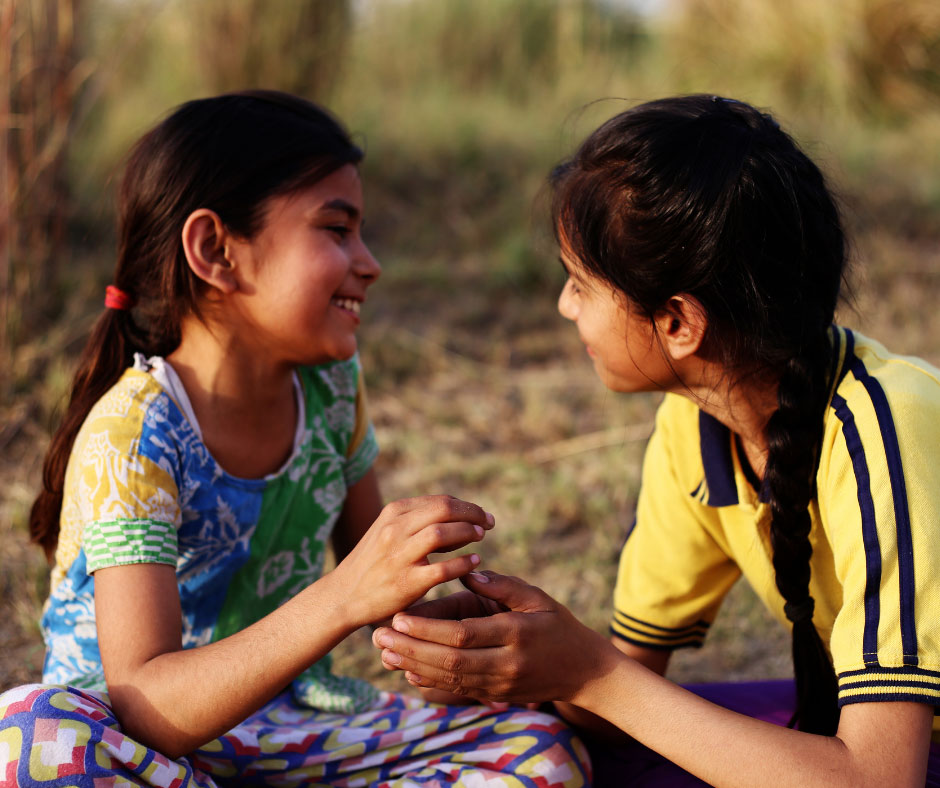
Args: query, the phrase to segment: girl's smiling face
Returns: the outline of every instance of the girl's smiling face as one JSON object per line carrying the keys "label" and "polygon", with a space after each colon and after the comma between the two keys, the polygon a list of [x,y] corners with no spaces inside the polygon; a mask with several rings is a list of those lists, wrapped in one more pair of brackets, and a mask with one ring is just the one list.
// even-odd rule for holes
{"label": "girl's smiling face", "polygon": [[346,165],[305,189],[269,200],[263,228],[251,239],[231,241],[237,265],[238,287],[231,301],[244,330],[240,333],[256,352],[264,353],[269,360],[294,365],[319,363],[350,358],[358,349],[355,333],[360,321],[359,312],[369,286],[378,278],[381,268],[362,240],[363,197],[359,171],[352,165]]}
{"label": "girl's smiling face", "polygon": [[563,242],[560,259],[568,278],[558,299],[558,309],[562,316],[574,322],[600,379],[609,389],[620,392],[657,391],[665,388],[677,378],[656,336],[653,323],[633,308],[628,299],[605,282],[587,272],[571,254]]}

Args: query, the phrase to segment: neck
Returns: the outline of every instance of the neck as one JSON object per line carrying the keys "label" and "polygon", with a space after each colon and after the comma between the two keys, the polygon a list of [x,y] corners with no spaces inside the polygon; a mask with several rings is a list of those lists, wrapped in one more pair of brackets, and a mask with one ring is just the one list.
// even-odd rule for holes
{"label": "neck", "polygon": [[191,317],[184,320],[181,345],[167,358],[179,376],[189,398],[207,447],[223,468],[234,475],[248,478],[262,476],[277,470],[290,454],[296,428],[297,410],[293,385],[293,367],[275,363],[239,344],[236,336],[222,327],[207,325]]}
{"label": "neck", "polygon": [[701,362],[692,384],[679,383],[669,389],[688,398],[704,411],[726,426],[739,437],[750,465],[759,478],[763,477],[769,448],[766,433],[767,422],[778,407],[776,383],[763,381],[756,378],[738,382],[723,368],[708,362]]}

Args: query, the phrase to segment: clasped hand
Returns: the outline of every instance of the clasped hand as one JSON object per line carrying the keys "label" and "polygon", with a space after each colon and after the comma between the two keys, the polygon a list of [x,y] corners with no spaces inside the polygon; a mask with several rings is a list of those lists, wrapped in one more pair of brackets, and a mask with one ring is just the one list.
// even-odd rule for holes
{"label": "clasped hand", "polygon": [[467,590],[442,599],[423,603],[395,616],[391,627],[378,628],[373,635],[373,644],[382,650],[383,665],[390,670],[402,670],[412,686],[433,688],[485,702],[529,703],[559,700],[573,702],[590,674],[593,660],[609,645],[604,638],[578,622],[568,610],[539,589],[516,578],[488,572],[473,572],[461,579]]}
{"label": "clasped hand", "polygon": [[448,496],[439,495],[401,500],[386,505],[377,519],[332,574],[339,583],[351,621],[359,626],[384,620],[418,600],[433,587],[467,574],[480,562],[477,554],[455,556],[432,564],[427,556],[433,553],[451,551],[480,540],[494,524],[493,517],[477,505]]}

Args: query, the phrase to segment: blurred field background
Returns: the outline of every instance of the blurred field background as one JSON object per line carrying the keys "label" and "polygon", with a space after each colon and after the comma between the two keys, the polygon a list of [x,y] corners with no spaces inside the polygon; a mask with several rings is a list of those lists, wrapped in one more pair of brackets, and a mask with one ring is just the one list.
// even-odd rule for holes
{"label": "blurred field background", "polygon": [[[67,391],[72,364],[101,302],[113,265],[113,192],[127,146],[173,106],[186,99],[242,87],[277,87],[321,101],[340,115],[366,147],[367,237],[386,269],[364,310],[361,346],[382,451],[379,466],[387,499],[442,490],[479,502],[497,515],[498,527],[480,548],[486,565],[542,585],[598,630],[605,628],[618,548],[633,513],[641,455],[658,398],[609,394],[596,380],[575,334],[553,309],[562,278],[546,219],[544,177],[598,122],[635,102],[685,92],[719,93],[770,108],[827,171],[844,203],[856,261],[854,297],[841,319],[896,348],[940,363],[940,4],[933,0],[681,0],[635,3],[595,0],[0,0],[0,558],[0,689],[38,678],[43,654],[36,621],[47,590],[47,568],[25,534],[27,513],[39,482],[41,458]],[[733,591],[704,650],[678,654],[674,674],[685,681],[789,674],[788,638],[740,583]],[[340,664],[392,686],[361,634],[341,646]]]}

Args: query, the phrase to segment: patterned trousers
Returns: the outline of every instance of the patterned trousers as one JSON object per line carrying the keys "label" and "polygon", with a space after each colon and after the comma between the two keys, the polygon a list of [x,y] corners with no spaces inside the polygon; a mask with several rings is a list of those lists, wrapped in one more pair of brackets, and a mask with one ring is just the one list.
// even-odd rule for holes
{"label": "patterned trousers", "polygon": [[285,692],[243,723],[188,756],[172,760],[122,734],[104,693],[47,685],[25,685],[0,694],[0,786],[159,786],[163,788],[205,788],[230,785],[389,787],[433,786],[576,788],[590,783],[590,765],[584,746],[566,725],[551,715],[514,708],[498,712],[485,706],[443,706],[392,693],[382,693],[375,709],[355,715],[332,714],[298,706]]}

